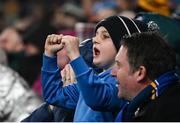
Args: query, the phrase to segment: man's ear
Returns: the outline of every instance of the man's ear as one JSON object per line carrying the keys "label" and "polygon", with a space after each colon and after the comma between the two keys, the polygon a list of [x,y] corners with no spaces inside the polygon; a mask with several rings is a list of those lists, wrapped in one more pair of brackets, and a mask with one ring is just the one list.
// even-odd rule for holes
{"label": "man's ear", "polygon": [[140,66],[136,72],[136,80],[137,82],[141,82],[146,81],[145,78],[146,80],[146,76],[147,72],[145,67],[144,66]]}

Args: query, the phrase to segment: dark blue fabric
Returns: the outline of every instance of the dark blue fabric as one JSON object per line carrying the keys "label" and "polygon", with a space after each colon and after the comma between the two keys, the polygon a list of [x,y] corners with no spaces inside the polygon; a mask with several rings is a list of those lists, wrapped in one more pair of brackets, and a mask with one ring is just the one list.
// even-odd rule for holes
{"label": "dark blue fabric", "polygon": [[157,89],[158,95],[162,95],[160,94],[167,88],[165,87],[169,87],[167,86],[173,83],[178,81],[179,80],[178,75],[174,72],[176,71],[171,71],[169,72],[168,72],[157,78],[155,81],[159,83],[158,87],[157,85]]}
{"label": "dark blue fabric", "polygon": [[[50,104],[65,108],[72,109],[76,109],[74,119],[73,121],[84,121],[88,122],[89,121],[93,122],[98,121],[104,122],[105,121],[114,121],[114,117],[112,112],[102,111],[96,111],[90,108],[85,102],[83,97],[78,88],[77,83],[74,83],[69,85],[65,87],[62,87],[62,83],[60,74],[60,70],[57,66],[53,65],[52,64],[50,69],[49,67],[50,67],[48,63],[55,63],[54,58],[49,58],[44,56],[43,59],[42,75],[42,82],[43,96],[45,101]],[[115,88],[115,84],[116,80],[114,77],[110,76],[109,77],[110,73],[109,72],[108,76],[102,78],[101,75],[98,75],[90,74],[90,78],[88,73],[88,80],[93,80],[94,76],[101,82],[106,82],[106,85],[112,85],[111,87]],[[75,60],[70,62],[72,63],[77,62],[81,67],[77,67],[77,68],[81,68],[82,67],[83,69],[87,68],[88,69],[84,71],[91,71],[93,74],[93,70],[88,68],[89,67],[83,67],[84,62],[82,57],[79,57]],[[111,95],[108,95],[102,91],[102,93],[111,98],[114,97],[114,91],[112,91],[113,95],[111,93],[107,93]],[[78,69],[77,71],[76,70],[74,71],[79,73],[82,69]],[[88,96],[93,92],[89,91]],[[96,94],[97,97],[100,97],[100,94]],[[101,87],[102,86],[97,86],[97,88]],[[100,82],[99,81],[95,81],[98,82]],[[74,69],[73,65],[72,66]],[[108,101],[110,100],[105,100]]]}
{"label": "dark blue fabric", "polygon": [[123,121],[122,120],[123,116],[122,118],[123,115],[123,112],[129,103],[128,101],[122,108],[118,114],[115,120],[115,122]]}
{"label": "dark blue fabric", "polygon": [[32,113],[31,115],[30,115],[26,118],[21,121],[22,122],[50,122],[54,121],[53,118],[54,120],[53,116],[53,112],[51,112],[48,108],[48,104],[45,103],[43,104],[33,112]]}
{"label": "dark blue fabric", "polygon": [[82,56],[88,66],[94,68],[92,69],[98,73],[102,72],[102,69],[96,67],[93,63],[93,44],[92,39],[88,39],[86,40],[81,42],[80,44],[80,48],[79,48],[81,56]]}
{"label": "dark blue fabric", "polygon": [[72,122],[73,120],[74,114],[74,110],[59,108],[61,107],[54,107],[53,110],[51,110],[47,107],[50,106],[46,103],[43,104],[29,115],[29,116],[21,121],[22,122]]}

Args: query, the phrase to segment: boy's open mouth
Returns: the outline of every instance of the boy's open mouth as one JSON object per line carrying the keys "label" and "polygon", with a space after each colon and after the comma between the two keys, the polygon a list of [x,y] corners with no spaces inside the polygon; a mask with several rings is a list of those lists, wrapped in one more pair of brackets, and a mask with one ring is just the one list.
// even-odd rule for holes
{"label": "boy's open mouth", "polygon": [[96,56],[100,54],[100,51],[96,48],[94,48],[94,53]]}

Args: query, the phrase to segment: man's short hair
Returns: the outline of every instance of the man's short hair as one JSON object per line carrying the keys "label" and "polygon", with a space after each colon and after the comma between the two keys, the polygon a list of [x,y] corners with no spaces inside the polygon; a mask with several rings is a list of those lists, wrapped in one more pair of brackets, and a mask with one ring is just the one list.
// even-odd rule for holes
{"label": "man's short hair", "polygon": [[145,67],[147,71],[147,76],[152,80],[153,80],[160,75],[168,71],[173,70],[175,69],[176,63],[176,56],[174,51],[162,36],[159,32],[155,31],[157,32],[150,32],[136,33],[129,37],[124,38],[121,43],[121,45],[125,46],[127,49],[127,53],[128,61],[130,65],[132,72],[136,71],[140,66],[145,66]]}

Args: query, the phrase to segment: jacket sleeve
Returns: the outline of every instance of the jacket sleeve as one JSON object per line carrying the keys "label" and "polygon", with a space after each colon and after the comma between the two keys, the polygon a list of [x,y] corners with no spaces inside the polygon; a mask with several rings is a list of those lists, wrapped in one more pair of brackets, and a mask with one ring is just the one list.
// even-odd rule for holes
{"label": "jacket sleeve", "polygon": [[54,121],[53,116],[54,116],[52,110],[51,112],[48,108],[48,104],[47,103],[43,103],[41,106],[34,111],[27,117],[20,122],[53,122]]}
{"label": "jacket sleeve", "polygon": [[57,59],[56,57],[52,58],[48,57],[44,55],[43,58],[42,75],[42,85],[43,97],[46,102],[53,105],[58,106],[65,108],[71,109],[75,109],[79,96],[79,92],[76,84],[72,84],[68,86],[64,87],[63,86],[63,82],[61,81],[62,79],[60,74],[60,70],[57,65]]}
{"label": "jacket sleeve", "polygon": [[118,98],[117,93],[118,95],[118,90],[116,86],[116,84],[117,80],[112,76],[111,76],[110,72],[107,74],[103,76],[95,74],[92,68],[89,68],[86,64],[81,56],[76,59],[72,61],[70,63],[76,75],[79,89],[82,93],[82,95],[87,105],[89,105],[92,109],[97,110],[112,110],[121,108],[121,107],[126,101],[123,100]]}

